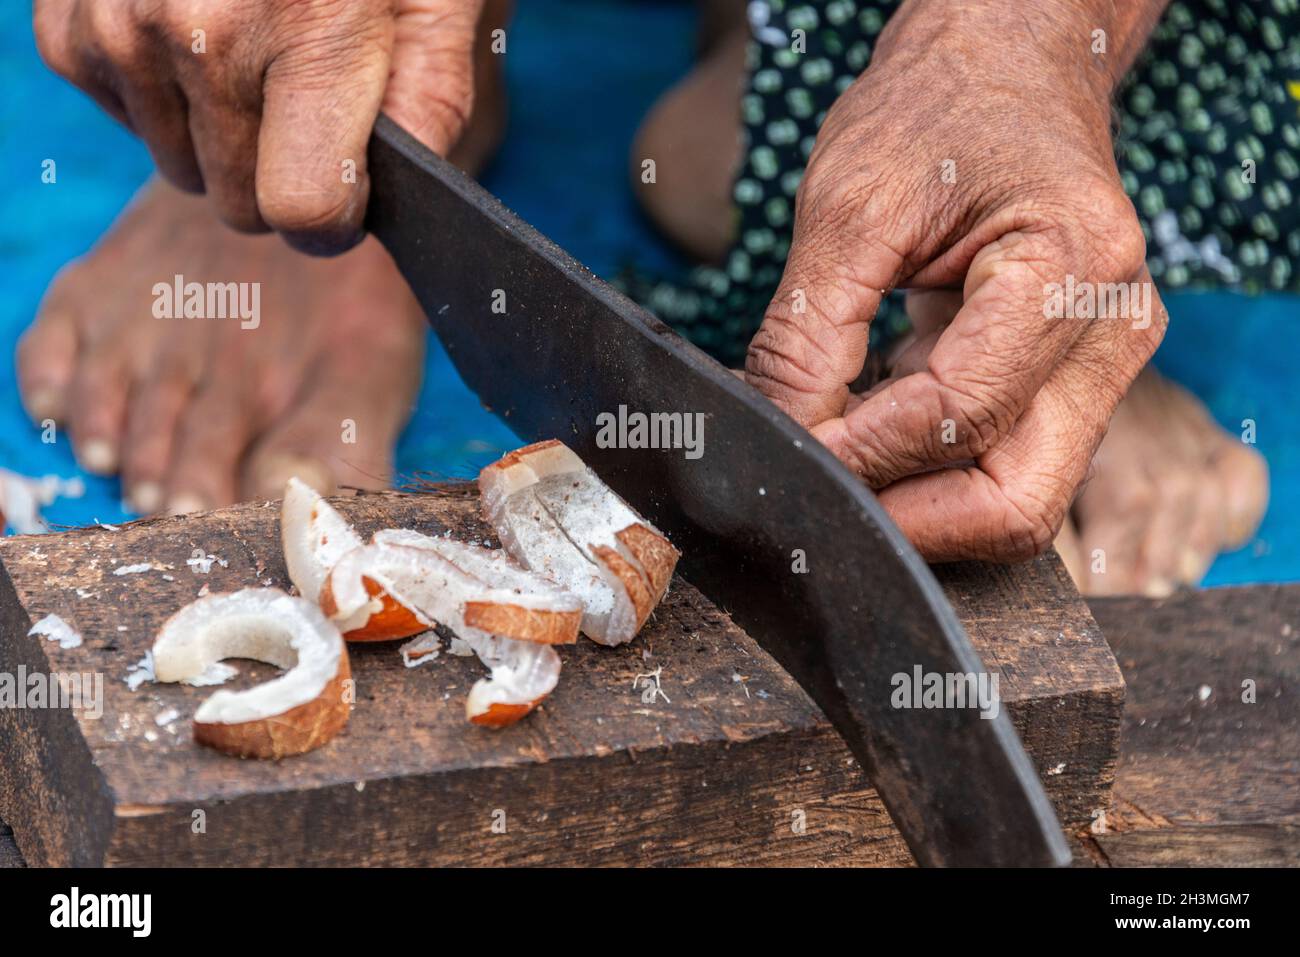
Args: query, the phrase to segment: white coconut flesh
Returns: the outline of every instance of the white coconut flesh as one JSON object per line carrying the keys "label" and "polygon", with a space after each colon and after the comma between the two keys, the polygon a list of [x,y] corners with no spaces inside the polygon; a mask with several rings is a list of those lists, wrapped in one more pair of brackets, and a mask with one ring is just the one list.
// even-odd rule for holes
{"label": "white coconut flesh", "polygon": [[291,478],[287,484],[281,510],[281,530],[283,550],[289,577],[302,596],[317,602],[321,588],[329,572],[343,556],[364,544],[345,518],[316,492],[297,478]]}
{"label": "white coconut flesh", "polygon": [[408,547],[432,552],[453,565],[481,585],[473,600],[515,605],[523,608],[562,612],[578,612],[583,607],[580,599],[548,578],[523,568],[504,550],[472,545],[455,539],[434,537],[413,530],[388,529],[376,532],[373,539],[376,544]]}
{"label": "white coconut flesh", "polygon": [[590,636],[604,635],[609,626],[609,619],[616,602],[616,593],[605,577],[602,565],[596,562],[585,549],[574,543],[537,498],[531,486],[515,493],[505,500],[492,520],[505,549],[525,567],[561,584],[579,598],[583,605],[582,630]]}
{"label": "white coconut flesh", "polygon": [[380,545],[361,545],[347,553],[334,565],[328,576],[330,590],[335,606],[330,617],[344,633],[363,627],[372,616],[383,609],[382,595],[369,595],[364,580],[369,578],[394,600],[408,609],[419,622],[431,627],[433,622],[401,594],[402,587],[394,579],[406,582],[422,581],[439,570],[431,568],[428,559],[410,549],[401,549]]}
{"label": "white coconut flesh", "polygon": [[[468,602],[492,602],[554,612],[577,612],[581,602],[552,584],[517,568],[508,571],[502,563],[487,556],[475,556],[473,561],[518,585],[523,574],[533,590],[526,592],[485,581],[465,568],[464,553],[455,562],[443,556],[458,551],[449,547],[441,550],[391,543],[389,539],[399,539],[405,536],[376,536],[376,542],[349,553],[333,570],[328,581],[338,609],[332,615],[345,631],[364,623],[375,600],[365,592],[363,577],[375,581],[395,602],[412,611],[421,622],[431,625],[436,621],[457,633],[474,630],[464,621]],[[472,548],[459,543],[462,550]]]}
{"label": "white coconut flesh", "polygon": [[490,466],[482,474],[490,476],[490,483],[479,482],[483,508],[490,514],[517,492],[535,483],[544,475],[584,471],[586,467],[579,456],[562,443],[556,441],[530,447],[525,455],[515,457],[514,453],[506,458],[511,462],[506,467]]}
{"label": "white coconut flesh", "polygon": [[506,550],[527,567],[546,575],[580,596],[586,607],[581,630],[598,643],[614,645],[630,640],[638,628],[638,616],[625,582],[596,554],[597,549],[608,549],[619,555],[650,589],[651,580],[640,560],[624,543],[619,535],[635,525],[659,534],[564,445],[558,443],[545,445],[509,460],[506,466],[489,466],[479,478],[484,507]]}
{"label": "white coconut flesh", "polygon": [[338,673],[345,646],[340,632],[311,601],[270,588],[254,588],[198,599],[172,616],[164,625],[152,649],[156,680],[165,683],[197,678],[216,663],[229,658],[243,658],[265,662],[287,670],[280,677],[243,691],[219,690],[198,708],[193,720],[205,724],[235,724],[271,718],[319,698]]}
{"label": "white coconut flesh", "polygon": [[472,688],[466,702],[466,715],[471,719],[489,712],[493,704],[516,705],[530,705],[551,693],[558,683],[562,662],[552,646],[492,636],[471,628],[459,631],[459,637],[474,650],[481,662],[491,670],[491,677],[478,680]]}

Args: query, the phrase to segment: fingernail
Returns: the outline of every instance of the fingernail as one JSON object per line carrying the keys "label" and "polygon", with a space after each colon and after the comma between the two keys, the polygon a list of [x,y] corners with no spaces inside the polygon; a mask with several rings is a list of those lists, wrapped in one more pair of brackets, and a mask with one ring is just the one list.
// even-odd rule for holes
{"label": "fingernail", "polygon": [[168,506],[167,510],[170,515],[176,516],[185,515],[206,510],[211,506],[199,495],[191,493],[182,493],[172,498]]}
{"label": "fingernail", "polygon": [[129,495],[129,500],[132,510],[140,514],[151,514],[157,512],[163,505],[164,494],[161,486],[157,482],[145,481],[134,486]]}
{"label": "fingernail", "polygon": [[110,475],[116,470],[117,462],[117,455],[114,446],[105,439],[91,439],[77,446],[77,457],[81,465],[85,470],[98,475]]}
{"label": "fingernail", "polygon": [[27,395],[25,405],[30,416],[39,426],[44,420],[58,417],[61,405],[61,391],[51,386],[36,387]]}

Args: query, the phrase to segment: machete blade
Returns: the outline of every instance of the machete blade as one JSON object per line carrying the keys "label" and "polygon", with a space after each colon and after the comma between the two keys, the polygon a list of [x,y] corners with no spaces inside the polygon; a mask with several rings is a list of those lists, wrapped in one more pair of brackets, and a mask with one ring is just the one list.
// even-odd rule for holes
{"label": "machete blade", "polygon": [[[861,763],[919,863],[927,865],[1064,865],[1071,856],[1048,800],[1005,712],[987,719],[974,707],[925,709],[894,708],[895,674],[979,675],[983,668],[933,575],[867,489],[805,431],[732,374],[597,278],[467,177],[381,116],[370,147],[371,192],[367,224],[393,256],[468,386],[526,441],[560,437],[682,550],[685,575],[768,650],[820,706]],[[598,448],[597,415],[627,411],[702,414],[703,455],[689,459],[683,450]],[[794,551],[803,550],[806,573],[793,571]]]}

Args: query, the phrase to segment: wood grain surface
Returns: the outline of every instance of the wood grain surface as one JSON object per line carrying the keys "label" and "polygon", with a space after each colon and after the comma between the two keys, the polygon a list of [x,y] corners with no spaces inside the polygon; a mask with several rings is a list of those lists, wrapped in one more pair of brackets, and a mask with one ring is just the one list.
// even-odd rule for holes
{"label": "wood grain surface", "polygon": [[1114,649],[1130,688],[1113,808],[1095,841],[1106,862],[1118,866],[1205,864],[1219,866],[1300,865],[1300,585],[1274,585],[1188,591],[1162,601],[1127,598],[1093,600],[1091,605]]}

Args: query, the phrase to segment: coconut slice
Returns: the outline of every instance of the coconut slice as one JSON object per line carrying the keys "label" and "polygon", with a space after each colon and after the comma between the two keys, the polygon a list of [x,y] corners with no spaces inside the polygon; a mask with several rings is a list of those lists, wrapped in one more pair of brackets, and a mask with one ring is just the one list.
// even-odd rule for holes
{"label": "coconut slice", "polygon": [[[405,529],[388,529],[374,533],[375,544],[419,549],[432,553],[463,574],[452,578],[454,588],[465,588],[466,597],[462,613],[464,625],[488,633],[518,640],[549,644],[568,644],[576,641],[583,610],[583,601],[546,578],[523,568],[503,550],[480,547],[449,538],[440,538]],[[456,625],[438,618],[454,630]]]}
{"label": "coconut slice", "polygon": [[521,641],[549,644],[576,642],[581,616],[581,602],[549,582],[518,567],[503,554],[449,540],[436,539],[411,532],[392,530],[377,534],[375,543],[350,552],[333,568],[321,592],[323,610],[351,637],[359,632],[384,633],[386,637],[407,637],[438,622],[458,633],[470,629]]}
{"label": "coconut slice", "polygon": [[422,580],[428,573],[420,567],[419,556],[363,544],[344,555],[329,572],[320,590],[320,608],[338,627],[347,641],[378,641],[405,638],[428,630],[434,623],[418,611],[410,602],[397,596],[392,585],[393,577],[405,581]]}
{"label": "coconut slice", "polygon": [[480,632],[475,629],[464,629],[458,636],[474,650],[480,660],[491,669],[491,677],[481,679],[474,684],[466,701],[466,717],[473,724],[499,729],[514,723],[530,713],[557,685],[561,668],[560,658],[551,645],[512,640]]}
{"label": "coconut slice", "polygon": [[314,602],[318,601],[321,587],[328,573],[343,556],[364,544],[351,526],[323,497],[297,478],[291,478],[286,486],[281,512],[281,530],[283,550],[289,576],[301,595]]}
{"label": "coconut slice", "polygon": [[496,530],[505,549],[525,567],[549,577],[582,598],[584,606],[582,631],[599,643],[616,646],[631,639],[639,631],[665,593],[680,554],[665,537],[600,480],[575,453],[555,439],[513,451],[480,472],[479,485],[484,514]]}
{"label": "coconut slice", "polygon": [[244,691],[219,690],[206,700],[195,713],[193,725],[195,740],[231,755],[275,759],[316,749],[334,737],[348,721],[350,708],[345,691],[351,676],[347,650],[338,630],[311,601],[270,588],[256,588],[200,598],[171,616],[160,631],[152,650],[155,678],[161,682],[189,681],[205,673],[214,664],[228,658],[247,658],[269,663],[287,670],[282,676]]}

